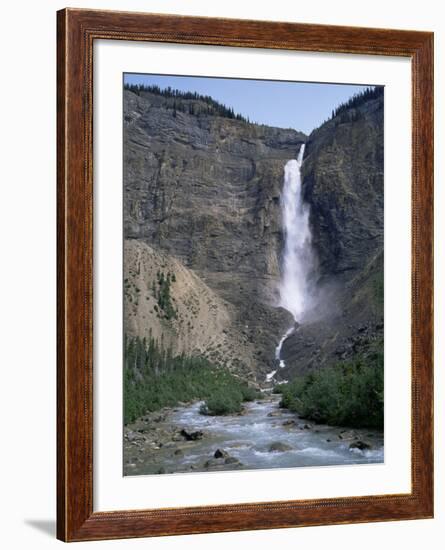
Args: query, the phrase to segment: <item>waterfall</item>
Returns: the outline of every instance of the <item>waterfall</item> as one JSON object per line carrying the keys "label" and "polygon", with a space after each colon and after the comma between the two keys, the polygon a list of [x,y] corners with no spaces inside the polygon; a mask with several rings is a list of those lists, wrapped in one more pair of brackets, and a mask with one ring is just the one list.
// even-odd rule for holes
{"label": "waterfall", "polygon": [[[302,144],[296,160],[290,160],[286,163],[284,171],[284,183],[281,198],[281,204],[282,220],[285,240],[283,257],[282,274],[279,290],[280,294],[279,305],[289,311],[293,316],[296,324],[301,321],[310,304],[311,298],[309,277],[312,267],[311,232],[309,222],[309,208],[303,201],[301,185],[301,173],[305,144]],[[281,348],[286,339],[295,329],[295,325],[288,329],[281,339],[276,349],[275,356],[279,365],[282,369],[285,365],[281,357]],[[272,380],[273,376],[267,379]]]}
{"label": "waterfall", "polygon": [[281,349],[284,342],[290,334],[292,334],[294,330],[294,326],[291,326],[282,337],[275,351],[275,359],[279,362],[279,366],[284,369],[285,364],[283,360],[281,358]]}
{"label": "waterfall", "polygon": [[305,147],[302,143],[297,159],[288,161],[285,167],[283,191],[281,197],[281,205],[285,242],[283,258],[282,275],[280,286],[280,300],[279,305],[289,311],[293,316],[296,322],[299,322],[308,305],[309,297],[309,273],[311,269],[311,234],[309,224],[309,208],[303,203],[301,184],[301,169]]}

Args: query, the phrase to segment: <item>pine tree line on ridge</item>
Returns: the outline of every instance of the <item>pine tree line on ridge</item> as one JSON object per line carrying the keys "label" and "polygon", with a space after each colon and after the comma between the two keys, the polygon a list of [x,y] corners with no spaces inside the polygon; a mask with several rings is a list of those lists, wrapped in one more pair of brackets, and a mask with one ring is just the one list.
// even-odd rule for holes
{"label": "pine tree line on ridge", "polygon": [[[169,87],[161,88],[157,85],[129,84],[124,84],[124,89],[139,95],[143,93],[150,93],[173,100],[166,103],[166,107],[172,109],[174,118],[178,111],[194,115],[204,114],[215,115],[250,123],[249,118],[235,112],[233,108],[225,105],[217,101],[208,95],[202,95],[195,92],[185,92]],[[197,102],[201,102],[206,105],[198,105]]]}

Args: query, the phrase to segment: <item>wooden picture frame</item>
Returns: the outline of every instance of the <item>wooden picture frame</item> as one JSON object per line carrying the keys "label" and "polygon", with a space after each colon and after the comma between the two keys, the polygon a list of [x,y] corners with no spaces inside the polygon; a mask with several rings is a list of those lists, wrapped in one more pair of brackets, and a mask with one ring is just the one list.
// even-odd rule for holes
{"label": "wooden picture frame", "polygon": [[[424,32],[176,16],[69,9],[57,13],[57,60],[58,226],[58,303],[57,538],[66,541],[74,541],[277,528],[317,525],[426,518],[433,517],[433,163],[433,33]],[[411,493],[399,494],[178,508],[93,512],[93,164],[92,147],[93,96],[93,42],[99,40],[147,41],[209,45],[407,57],[412,63],[412,374],[412,428]]]}

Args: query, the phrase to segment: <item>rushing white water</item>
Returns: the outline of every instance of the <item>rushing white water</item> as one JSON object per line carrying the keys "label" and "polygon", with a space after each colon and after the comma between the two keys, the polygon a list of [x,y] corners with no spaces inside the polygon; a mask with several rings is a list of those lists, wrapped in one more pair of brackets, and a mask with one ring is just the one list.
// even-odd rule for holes
{"label": "rushing white water", "polygon": [[[275,351],[275,358],[279,363],[280,368],[284,368],[285,365],[284,360],[281,359],[281,349],[284,342],[290,334],[294,331],[294,327],[292,325],[286,332],[280,340],[280,341]],[[274,373],[276,372],[275,370]]]}
{"label": "rushing white water", "polygon": [[297,160],[289,160],[285,166],[284,183],[281,199],[282,216],[285,241],[283,260],[282,278],[280,286],[280,306],[288,310],[293,316],[296,322],[300,321],[309,304],[310,297],[309,286],[309,274],[312,268],[311,235],[309,221],[309,210],[302,197],[301,180],[301,169],[305,147],[302,143]]}
{"label": "rushing white water", "polygon": [[[305,144],[301,144],[297,159],[287,161],[284,172],[284,183],[281,198],[281,206],[285,243],[283,257],[282,276],[279,289],[280,293],[279,305],[289,311],[293,316],[296,323],[300,322],[305,312],[309,307],[311,298],[309,277],[312,267],[311,233],[309,222],[309,210],[307,205],[303,202],[301,174]],[[275,356],[281,369],[285,367],[285,362],[281,358],[281,349],[284,342],[296,328],[292,325],[281,339],[276,349]],[[272,380],[275,373],[268,375],[267,380]]]}
{"label": "rushing white water", "polygon": [[[319,425],[306,429],[299,429],[308,423],[299,418],[293,413],[279,407],[280,396],[265,396],[265,399],[245,404],[245,414],[209,417],[199,413],[201,402],[171,410],[166,421],[160,423],[161,431],[163,426],[175,426],[176,430],[202,430],[206,436],[185,446],[183,442],[176,443],[184,452],[176,455],[168,444],[155,451],[161,463],[153,463],[152,454],[145,458],[144,452],[140,453],[135,467],[130,470],[130,475],[157,473],[161,465],[165,467],[166,473],[194,471],[205,471],[203,464],[213,456],[216,449],[220,448],[237,458],[243,465],[242,469],[260,469],[314,466],[343,465],[362,463],[381,463],[384,459],[383,434],[372,430],[358,431],[354,430],[354,434],[348,435],[344,428]],[[348,448],[353,440],[347,438],[356,434],[360,439],[372,443],[372,449],[361,451]],[[270,452],[270,445],[278,441],[287,445],[289,450],[281,452]],[[286,424],[286,421],[296,422],[296,425]],[[233,469],[229,465],[224,469]]]}

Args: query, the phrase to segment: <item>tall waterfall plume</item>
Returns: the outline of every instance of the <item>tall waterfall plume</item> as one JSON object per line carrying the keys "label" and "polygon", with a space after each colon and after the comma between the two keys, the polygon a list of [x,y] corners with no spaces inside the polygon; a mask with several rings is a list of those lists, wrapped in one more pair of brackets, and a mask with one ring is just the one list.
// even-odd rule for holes
{"label": "tall waterfall plume", "polygon": [[[285,242],[284,247],[281,279],[279,289],[280,296],[279,305],[289,311],[293,316],[296,324],[300,322],[311,304],[310,277],[313,267],[313,259],[311,241],[311,233],[309,221],[309,207],[303,202],[302,191],[301,170],[305,147],[302,143],[296,160],[290,160],[286,163],[284,173],[284,182],[281,201],[282,218]],[[281,339],[275,351],[276,360],[281,368],[285,367],[285,363],[281,356],[281,349],[284,342],[295,330],[295,326],[291,326],[286,332]],[[267,376],[268,381],[272,380],[276,371]]]}
{"label": "tall waterfall plume", "polygon": [[289,311],[297,322],[301,321],[303,315],[309,306],[310,298],[310,284],[309,277],[312,267],[311,233],[309,222],[309,208],[303,201],[302,192],[301,169],[305,147],[302,143],[297,159],[288,161],[285,167],[283,191],[281,197],[281,204],[285,243],[283,256],[282,275],[280,286],[280,300],[279,305]]}

